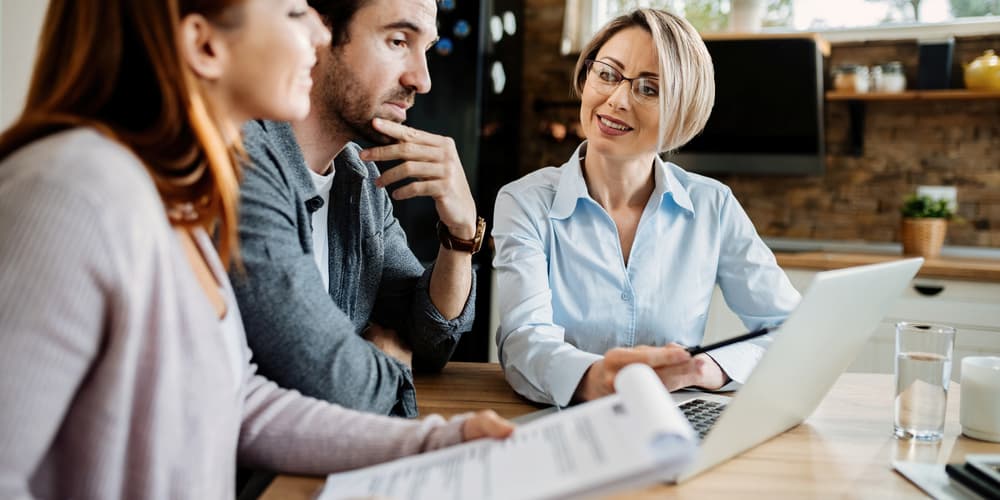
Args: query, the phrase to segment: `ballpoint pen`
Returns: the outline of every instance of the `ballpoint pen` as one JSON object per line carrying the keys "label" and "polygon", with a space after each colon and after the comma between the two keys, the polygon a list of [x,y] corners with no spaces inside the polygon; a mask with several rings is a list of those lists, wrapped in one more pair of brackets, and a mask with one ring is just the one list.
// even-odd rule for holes
{"label": "ballpoint pen", "polygon": [[777,330],[777,327],[765,327],[760,329],[744,334],[733,337],[711,344],[702,346],[702,345],[687,347],[686,349],[692,356],[712,350],[761,336]]}

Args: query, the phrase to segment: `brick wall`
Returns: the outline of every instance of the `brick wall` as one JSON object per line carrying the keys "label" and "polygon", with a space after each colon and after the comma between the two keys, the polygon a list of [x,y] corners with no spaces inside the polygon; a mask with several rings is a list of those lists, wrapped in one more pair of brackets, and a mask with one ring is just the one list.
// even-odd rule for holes
{"label": "brick wall", "polygon": [[[826,103],[827,162],[824,176],[798,177],[723,176],[719,179],[731,187],[763,236],[898,242],[899,202],[918,185],[953,185],[958,187],[959,213],[965,222],[950,224],[946,245],[1000,246],[1000,99],[956,101],[873,101],[867,103],[863,155],[849,155],[848,103],[840,101]],[[580,142],[572,130],[580,115],[570,85],[575,58],[558,55],[565,0],[525,0],[526,24],[521,174],[546,166],[562,164]],[[828,68],[844,63],[875,64],[893,60],[902,61],[910,84],[916,81],[917,46],[914,40],[835,44],[826,63]],[[969,62],[988,48],[1000,49],[1000,35],[987,37],[961,38],[956,41],[954,79],[961,84],[961,62]],[[561,140],[552,137],[549,123],[568,126],[567,137]]]}

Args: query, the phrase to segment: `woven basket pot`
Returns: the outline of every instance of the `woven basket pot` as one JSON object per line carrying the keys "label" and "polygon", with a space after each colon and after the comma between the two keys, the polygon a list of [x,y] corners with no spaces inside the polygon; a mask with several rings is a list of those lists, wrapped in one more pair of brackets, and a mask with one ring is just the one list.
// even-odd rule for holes
{"label": "woven basket pot", "polygon": [[901,238],[904,254],[920,256],[928,258],[940,256],[947,228],[947,220],[940,218],[903,218],[901,229]]}

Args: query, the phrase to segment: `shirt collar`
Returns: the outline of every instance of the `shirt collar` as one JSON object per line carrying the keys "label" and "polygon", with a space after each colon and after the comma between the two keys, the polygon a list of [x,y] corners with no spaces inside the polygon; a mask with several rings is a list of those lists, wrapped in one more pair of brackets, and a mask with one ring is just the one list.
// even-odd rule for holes
{"label": "shirt collar", "polygon": [[[580,199],[595,201],[590,197],[582,171],[581,159],[585,156],[587,143],[583,142],[574,152],[570,160],[561,167],[562,171],[553,202],[549,212],[549,217],[555,219],[564,219],[569,217],[575,210]],[[675,205],[694,215],[694,207],[687,190],[675,174],[674,169],[671,165],[665,162],[657,155],[654,161],[654,190],[651,198],[660,200],[660,206],[667,199],[671,200]]]}
{"label": "shirt collar", "polygon": [[550,218],[561,219],[567,218],[573,213],[579,199],[591,199],[582,173],[580,158],[585,155],[587,142],[583,142],[574,152],[570,160],[560,168],[561,172],[560,178],[549,214]]}
{"label": "shirt collar", "polygon": [[362,149],[357,143],[349,142],[339,154],[334,159],[334,169],[340,172],[349,171],[356,175],[362,179],[367,179],[369,175],[369,171],[368,166],[365,161],[361,160],[359,155]]}
{"label": "shirt collar", "polygon": [[[310,171],[295,137],[293,129],[288,122],[260,121],[261,126],[272,140],[272,144],[277,151],[281,164],[292,164],[300,182],[311,185],[313,179],[308,175]],[[364,179],[368,178],[368,170],[365,163],[359,156],[361,147],[352,142],[347,144],[344,148],[334,159],[334,169],[344,172],[349,171]]]}
{"label": "shirt collar", "polygon": [[286,122],[276,122],[261,120],[257,121],[267,138],[266,147],[273,160],[281,169],[290,174],[290,179],[300,191],[306,194],[305,198],[309,199],[317,196],[309,171],[301,151],[296,141],[293,130],[290,124]]}
{"label": "shirt collar", "polygon": [[654,199],[659,199],[661,207],[666,200],[670,199],[675,205],[684,210],[693,216],[695,212],[692,200],[686,187],[677,176],[678,173],[686,175],[686,172],[675,166],[662,160],[658,154],[655,158],[654,179],[655,185],[653,195]]}

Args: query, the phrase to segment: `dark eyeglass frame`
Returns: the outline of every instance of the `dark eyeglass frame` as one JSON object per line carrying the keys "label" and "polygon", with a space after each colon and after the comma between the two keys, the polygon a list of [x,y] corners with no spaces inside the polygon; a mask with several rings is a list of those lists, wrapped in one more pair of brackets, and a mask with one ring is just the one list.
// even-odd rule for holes
{"label": "dark eyeglass frame", "polygon": [[[629,82],[630,94],[633,100],[637,103],[644,105],[651,105],[657,103],[659,99],[659,79],[655,77],[643,76],[629,78],[624,76],[617,68],[605,62],[592,59],[586,59],[584,63],[586,74],[586,81],[591,83],[592,87],[601,94],[606,96],[611,94],[623,81]],[[599,79],[594,71],[595,64],[600,69],[608,69],[615,78],[615,82]],[[639,89],[641,88],[644,83],[657,90],[657,95],[654,96],[642,94]],[[591,75],[595,76],[595,80],[591,82]]]}

